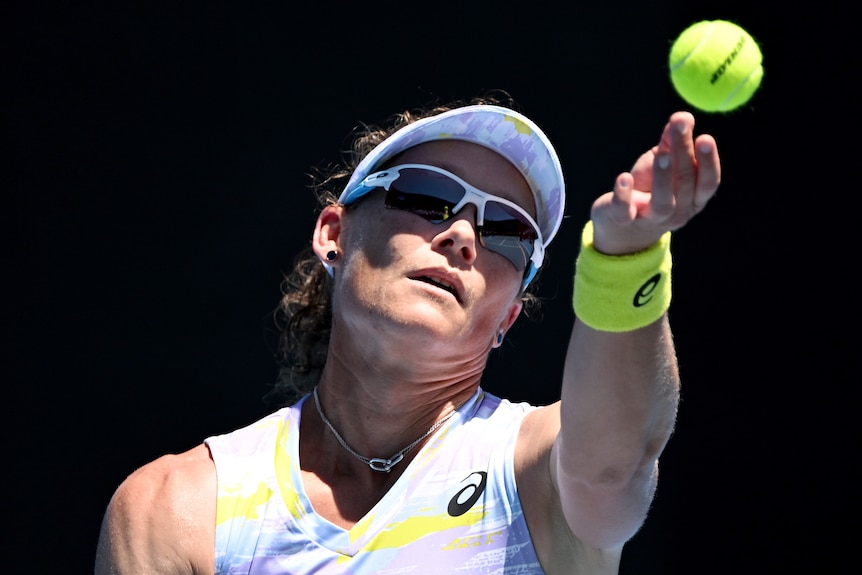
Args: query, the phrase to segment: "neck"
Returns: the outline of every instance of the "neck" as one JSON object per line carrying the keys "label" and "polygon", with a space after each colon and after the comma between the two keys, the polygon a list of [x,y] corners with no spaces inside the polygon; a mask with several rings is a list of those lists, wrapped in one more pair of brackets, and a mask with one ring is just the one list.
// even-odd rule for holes
{"label": "neck", "polygon": [[323,410],[319,396],[318,388],[313,389],[313,397],[317,411],[321,419],[342,447],[356,459],[366,464],[374,471],[388,473],[405,458],[404,457],[431,435],[449,419],[456,415],[457,411],[453,408],[450,412],[439,419],[433,424],[419,437],[388,457],[375,457],[363,455],[354,449],[343,437],[332,423],[326,416]]}
{"label": "neck", "polygon": [[[405,460],[395,466],[396,470],[404,467],[436,430],[423,437],[435,424],[470,399],[477,387],[463,386],[457,394],[458,385],[444,386],[401,383],[397,386],[383,387],[380,381],[375,382],[377,387],[368,393],[368,388],[356,381],[347,386],[342,380],[336,383],[324,377],[317,391],[320,409],[316,409],[314,397],[309,397],[307,414],[317,422],[314,433],[320,436],[320,446],[325,446],[329,460],[358,469],[371,467],[350,453],[355,452],[366,459],[394,459],[397,454],[418,440],[417,444],[402,454]],[[349,446],[349,450],[338,440],[338,436]]]}

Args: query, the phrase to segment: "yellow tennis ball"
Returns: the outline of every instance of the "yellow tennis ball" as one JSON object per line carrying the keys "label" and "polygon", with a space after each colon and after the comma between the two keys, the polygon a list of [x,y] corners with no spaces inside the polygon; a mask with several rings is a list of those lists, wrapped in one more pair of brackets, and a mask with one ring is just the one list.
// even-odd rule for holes
{"label": "yellow tennis ball", "polygon": [[691,25],[680,34],[672,45],[669,58],[671,80],[678,94],[691,105],[705,112],[724,112],[732,110],[748,102],[760,86],[763,75],[762,54],[759,46],[748,32],[734,23],[723,20],[704,20]]}

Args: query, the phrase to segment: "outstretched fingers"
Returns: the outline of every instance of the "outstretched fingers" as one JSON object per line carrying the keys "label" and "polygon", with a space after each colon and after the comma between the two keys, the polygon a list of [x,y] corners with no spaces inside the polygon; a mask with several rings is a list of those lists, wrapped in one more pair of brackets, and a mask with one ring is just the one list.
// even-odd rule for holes
{"label": "outstretched fingers", "polygon": [[613,191],[602,195],[594,202],[591,216],[595,225],[594,242],[597,249],[609,254],[630,253],[646,248],[657,240],[663,233],[680,228],[704,208],[715,192],[721,180],[720,160],[715,139],[707,134],[694,137],[694,117],[690,112],[675,112],[664,126],[659,143],[641,155],[630,171],[617,175]]}

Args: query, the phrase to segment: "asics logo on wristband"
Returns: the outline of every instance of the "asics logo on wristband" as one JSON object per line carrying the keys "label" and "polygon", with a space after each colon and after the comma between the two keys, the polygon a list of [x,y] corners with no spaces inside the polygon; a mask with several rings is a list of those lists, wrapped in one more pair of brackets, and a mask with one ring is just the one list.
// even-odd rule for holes
{"label": "asics logo on wristband", "polygon": [[661,278],[661,273],[657,273],[644,283],[637,291],[633,299],[633,306],[637,308],[646,305],[653,299],[656,289],[660,282]]}

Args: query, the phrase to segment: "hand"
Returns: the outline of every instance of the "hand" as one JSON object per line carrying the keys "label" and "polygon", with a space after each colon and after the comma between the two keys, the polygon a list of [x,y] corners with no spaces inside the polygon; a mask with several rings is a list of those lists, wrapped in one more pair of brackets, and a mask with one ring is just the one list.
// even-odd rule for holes
{"label": "hand", "polygon": [[660,143],[641,155],[630,172],[621,173],[616,179],[614,190],[599,197],[592,206],[591,217],[594,227],[594,247],[600,252],[611,255],[633,253],[647,248],[658,240],[665,232],[679,229],[704,208],[719,186],[720,180],[720,161],[714,137],[706,134],[693,138],[694,118],[689,112],[676,112],[671,116],[662,133]]}

